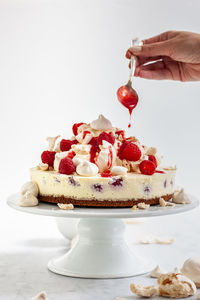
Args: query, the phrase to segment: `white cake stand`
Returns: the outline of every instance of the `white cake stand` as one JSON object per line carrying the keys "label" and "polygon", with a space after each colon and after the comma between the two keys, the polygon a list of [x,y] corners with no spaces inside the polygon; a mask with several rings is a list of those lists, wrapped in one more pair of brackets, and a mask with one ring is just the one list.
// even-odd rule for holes
{"label": "white cake stand", "polygon": [[130,218],[151,217],[181,213],[193,209],[199,205],[199,201],[191,196],[192,203],[184,205],[177,205],[174,207],[168,207],[152,206],[147,210],[138,210],[134,211],[129,208],[95,208],[77,207],[73,210],[61,210],[57,205],[42,203],[35,207],[19,207],[18,202],[19,194],[9,196],[7,203],[11,207],[20,211],[39,215],[70,218],[80,218],[78,226],[78,240],[68,252],[62,256],[49,261],[48,266],[49,270],[58,274],[75,277],[90,278],[116,278],[133,276],[149,272],[154,266],[150,260],[140,256],[134,252],[130,251],[124,239],[123,234],[125,229],[125,225],[122,218]]}

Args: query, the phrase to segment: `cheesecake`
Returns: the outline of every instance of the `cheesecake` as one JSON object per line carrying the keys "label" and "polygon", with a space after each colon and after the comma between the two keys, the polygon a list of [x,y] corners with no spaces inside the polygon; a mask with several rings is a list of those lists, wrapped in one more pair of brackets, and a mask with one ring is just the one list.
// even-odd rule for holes
{"label": "cheesecake", "polygon": [[70,203],[76,206],[117,207],[130,207],[141,202],[152,205],[159,204],[159,199],[162,198],[166,201],[170,200],[174,195],[175,187],[176,167],[168,166],[162,166],[161,159],[155,147],[148,147],[144,145],[135,137],[126,137],[125,131],[116,127],[112,126],[111,122],[101,114],[97,119],[89,123],[75,123],[72,128],[73,136],[68,139],[63,139],[59,136],[46,138],[49,144],[47,149],[42,152],[41,157],[41,162],[35,167],[30,170],[31,181],[37,184],[39,192],[38,197],[40,201],[52,203]]}

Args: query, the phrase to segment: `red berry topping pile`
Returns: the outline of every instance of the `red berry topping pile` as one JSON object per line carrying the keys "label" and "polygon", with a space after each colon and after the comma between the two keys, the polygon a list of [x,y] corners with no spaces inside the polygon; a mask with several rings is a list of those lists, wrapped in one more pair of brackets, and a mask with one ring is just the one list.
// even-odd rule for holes
{"label": "red berry topping pile", "polygon": [[102,141],[104,140],[112,144],[112,146],[115,142],[115,137],[111,134],[113,133],[109,133],[103,132],[99,135],[98,140],[98,145],[102,145]]}
{"label": "red berry topping pile", "polygon": [[50,151],[46,150],[48,151],[44,151],[41,156],[41,159],[43,163],[47,164],[52,167],[53,167],[55,156],[56,152],[54,151]]}
{"label": "red berry topping pile", "polygon": [[157,168],[157,161],[154,155],[149,155],[148,158],[148,160],[154,163]]}
{"label": "red berry topping pile", "polygon": [[71,158],[67,157],[63,158],[60,162],[59,169],[59,173],[69,175],[74,173],[75,171],[75,167]]}
{"label": "red berry topping pile", "polygon": [[79,142],[76,140],[70,140],[62,139],[60,143],[60,149],[62,152],[64,151],[68,151],[72,148],[70,147],[74,144],[76,144]]}
{"label": "red berry topping pile", "polygon": [[122,144],[119,150],[119,151],[118,155],[120,159],[125,159],[131,161],[138,161],[141,157],[142,154],[138,146],[135,144],[129,141],[124,140]]}
{"label": "red berry topping pile", "polygon": [[78,133],[78,127],[84,124],[86,124],[82,122],[80,123],[75,123],[72,128],[73,134],[76,136]]}
{"label": "red berry topping pile", "polygon": [[143,174],[148,175],[153,175],[155,172],[156,167],[154,163],[152,161],[148,160],[143,160],[139,165],[140,172]]}

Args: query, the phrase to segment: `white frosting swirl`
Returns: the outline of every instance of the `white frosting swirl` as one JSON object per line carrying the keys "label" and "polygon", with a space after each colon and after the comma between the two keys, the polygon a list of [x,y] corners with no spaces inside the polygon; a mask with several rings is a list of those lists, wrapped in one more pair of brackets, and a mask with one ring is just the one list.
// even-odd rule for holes
{"label": "white frosting swirl", "polygon": [[85,160],[81,162],[77,165],[76,171],[79,175],[84,176],[93,176],[97,175],[99,170],[98,171],[98,167],[95,164],[90,162],[86,160]]}
{"label": "white frosting swirl", "polygon": [[97,130],[106,130],[104,131],[110,130],[112,129],[112,125],[111,122],[102,115],[99,115],[98,119],[95,120],[90,123],[91,128]]}

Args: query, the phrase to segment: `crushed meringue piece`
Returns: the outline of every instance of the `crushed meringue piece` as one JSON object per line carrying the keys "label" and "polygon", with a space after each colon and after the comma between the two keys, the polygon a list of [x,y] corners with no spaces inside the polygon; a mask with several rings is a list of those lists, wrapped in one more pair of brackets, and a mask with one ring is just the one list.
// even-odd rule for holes
{"label": "crushed meringue piece", "polygon": [[155,236],[155,242],[159,244],[171,244],[176,240],[174,238],[170,237],[161,237]]}
{"label": "crushed meringue piece", "polygon": [[92,163],[88,161],[85,160],[83,161],[77,165],[76,170],[77,173],[82,176],[93,176],[97,175],[99,170],[96,164]]}
{"label": "crushed meringue piece", "polygon": [[163,166],[163,169],[166,170],[177,170],[176,164],[175,166]]}
{"label": "crushed meringue piece", "polygon": [[21,193],[23,196],[26,192],[30,192],[33,196],[37,197],[39,192],[39,191],[38,187],[36,183],[32,181],[28,181],[30,182],[27,182],[24,184],[23,185],[21,188]]}
{"label": "crushed meringue piece", "polygon": [[163,274],[159,276],[158,280],[159,288],[159,294],[164,297],[175,298],[183,298],[191,296],[195,294],[196,292],[196,287],[193,281],[192,281],[188,278],[182,274],[170,273],[166,273],[168,274]]}
{"label": "crushed meringue piece", "polygon": [[40,163],[37,167],[38,169],[43,171],[47,171],[49,168],[48,164],[44,163]]}
{"label": "crushed meringue piece", "polygon": [[25,194],[21,194],[19,201],[19,206],[24,207],[30,207],[37,206],[39,203],[37,197],[35,197],[30,191],[26,191],[28,192],[25,192]]}
{"label": "crushed meringue piece", "polygon": [[156,268],[151,271],[150,276],[150,277],[155,278],[157,278],[162,274],[166,273],[166,271],[162,269],[161,269],[159,265],[157,265]]}
{"label": "crushed meringue piece", "polygon": [[116,149],[112,146],[113,145],[107,142],[108,141],[103,141],[103,143],[101,147],[100,147],[101,149],[98,155],[96,160],[96,164],[98,165],[100,173],[101,172],[103,172],[108,169],[112,168],[113,164],[114,163],[116,159],[117,153]]}
{"label": "crushed meringue piece", "polygon": [[111,174],[114,175],[126,175],[127,173],[127,168],[120,166],[113,166],[111,170]]}
{"label": "crushed meringue piece", "polygon": [[150,244],[155,243],[155,235],[151,234],[144,236],[140,239],[140,243],[145,244]]}
{"label": "crushed meringue piece", "polygon": [[40,293],[35,296],[36,297],[31,298],[31,300],[47,300],[46,296],[47,298],[46,292],[40,292]]}
{"label": "crushed meringue piece", "polygon": [[128,140],[135,143],[140,141],[134,136],[131,136],[126,139]]}
{"label": "crushed meringue piece", "polygon": [[138,202],[137,207],[140,209],[147,209],[151,206],[148,204],[146,204],[143,202],[139,203]]}
{"label": "crushed meringue piece", "polygon": [[175,191],[172,199],[174,203],[181,204],[187,204],[191,203],[191,201],[187,194],[185,193],[183,188],[179,189]]}
{"label": "crushed meringue piece", "polygon": [[157,149],[154,147],[150,147],[148,148],[147,149],[145,153],[147,155],[154,155],[154,157],[157,152]]}
{"label": "crushed meringue piece", "polygon": [[123,298],[116,298],[116,300],[126,300]]}
{"label": "crushed meringue piece", "polygon": [[107,119],[101,114],[102,115],[99,115],[98,119],[95,120],[90,123],[91,128],[95,130],[104,130],[106,131],[112,129],[112,125],[110,121]]}
{"label": "crushed meringue piece", "polygon": [[200,287],[200,257],[194,257],[187,259],[184,263],[181,269],[181,272],[186,276],[192,280],[199,289]]}
{"label": "crushed meringue piece", "polygon": [[164,237],[153,235],[155,234],[150,234],[145,236],[144,236],[140,239],[140,243],[145,244],[150,244],[154,243],[163,244],[170,244],[174,242],[174,238],[170,237],[168,237],[162,236]]}
{"label": "crushed meringue piece", "polygon": [[154,285],[148,286],[143,286],[132,283],[131,285],[130,283],[130,288],[133,293],[139,296],[144,297],[152,297],[158,294],[158,287]]}
{"label": "crushed meringue piece", "polygon": [[174,203],[166,201],[162,198],[160,198],[159,201],[160,206],[163,207],[169,206],[173,207],[176,205]]}
{"label": "crushed meringue piece", "polygon": [[132,205],[134,206],[130,208],[133,210],[138,210],[138,209],[137,205]]}
{"label": "crushed meringue piece", "polygon": [[57,205],[58,205],[60,209],[65,210],[73,210],[74,209],[74,205],[70,203],[70,204],[61,203],[57,203]]}
{"label": "crushed meringue piece", "polygon": [[47,137],[46,140],[47,140],[49,144],[48,149],[50,151],[54,151],[54,149],[56,141],[60,136],[59,134],[58,136],[54,137]]}
{"label": "crushed meringue piece", "polygon": [[91,145],[77,144],[75,144],[71,146],[71,148],[76,154],[85,155],[90,154],[90,151]]}

